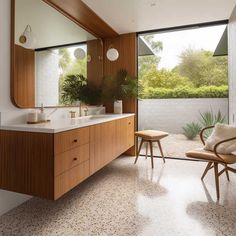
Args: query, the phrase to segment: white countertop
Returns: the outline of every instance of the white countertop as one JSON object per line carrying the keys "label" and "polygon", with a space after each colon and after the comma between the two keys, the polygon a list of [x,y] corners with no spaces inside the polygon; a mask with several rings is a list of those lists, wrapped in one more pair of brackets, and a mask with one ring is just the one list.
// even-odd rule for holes
{"label": "white countertop", "polygon": [[61,132],[75,129],[85,127],[102,123],[127,117],[134,116],[134,114],[132,113],[128,113],[124,114],[110,114],[96,115],[81,117],[76,118],[72,119],[66,119],[54,120],[48,123],[36,124],[20,124],[4,125],[0,127],[1,130],[22,131],[27,132],[52,133],[57,133]]}

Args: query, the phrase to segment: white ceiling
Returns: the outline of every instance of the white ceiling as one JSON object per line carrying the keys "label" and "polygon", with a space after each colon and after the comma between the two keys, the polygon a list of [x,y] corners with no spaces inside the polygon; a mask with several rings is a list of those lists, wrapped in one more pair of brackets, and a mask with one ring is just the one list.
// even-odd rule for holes
{"label": "white ceiling", "polygon": [[220,20],[229,19],[231,13],[236,2],[236,0],[81,0],[84,2],[104,20],[115,30],[120,34],[124,33],[145,31],[154,29],[158,29],[170,27],[201,23],[216,21]]}
{"label": "white ceiling", "polygon": [[31,27],[36,41],[34,48],[50,47],[51,46],[67,44],[87,41],[88,40],[94,39],[94,36],[84,30],[73,22],[51,7],[45,3],[41,0],[15,0],[16,3],[15,8],[15,43],[20,45],[19,38],[28,23]]}

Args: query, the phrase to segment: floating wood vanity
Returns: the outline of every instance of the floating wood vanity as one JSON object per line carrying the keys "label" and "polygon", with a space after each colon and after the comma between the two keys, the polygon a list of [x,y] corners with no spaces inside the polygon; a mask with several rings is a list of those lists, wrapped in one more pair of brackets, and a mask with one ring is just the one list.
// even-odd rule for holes
{"label": "floating wood vanity", "polygon": [[57,199],[116,158],[129,149],[134,146],[134,114],[125,114],[123,115],[112,115],[108,118],[93,120],[79,124],[74,123],[65,125],[52,124],[34,125],[22,125],[2,126],[0,132],[0,188],[11,191],[22,193],[53,200]]}

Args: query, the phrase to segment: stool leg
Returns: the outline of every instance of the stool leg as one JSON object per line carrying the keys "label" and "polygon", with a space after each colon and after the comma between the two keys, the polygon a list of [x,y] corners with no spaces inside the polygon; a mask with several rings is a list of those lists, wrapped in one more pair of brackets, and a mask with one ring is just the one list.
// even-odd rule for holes
{"label": "stool leg", "polygon": [[146,160],[148,156],[148,142],[146,142]]}
{"label": "stool leg", "polygon": [[151,158],[151,162],[152,168],[154,168],[153,155],[153,148],[152,141],[149,141],[150,146]]}
{"label": "stool leg", "polygon": [[137,161],[142,147],[144,141],[143,140],[142,138],[137,154],[136,152],[136,158],[134,163],[135,165]]}
{"label": "stool leg", "polygon": [[165,164],[165,159],[161,145],[160,141],[158,140],[157,142],[161,153],[162,159],[163,157],[163,161]]}

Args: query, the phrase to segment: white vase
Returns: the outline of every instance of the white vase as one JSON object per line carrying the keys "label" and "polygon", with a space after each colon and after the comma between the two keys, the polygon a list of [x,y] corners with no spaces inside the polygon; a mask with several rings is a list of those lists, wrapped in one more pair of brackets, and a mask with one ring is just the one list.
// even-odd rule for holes
{"label": "white vase", "polygon": [[114,102],[114,114],[122,114],[123,112],[123,101],[122,100],[118,100]]}

